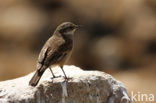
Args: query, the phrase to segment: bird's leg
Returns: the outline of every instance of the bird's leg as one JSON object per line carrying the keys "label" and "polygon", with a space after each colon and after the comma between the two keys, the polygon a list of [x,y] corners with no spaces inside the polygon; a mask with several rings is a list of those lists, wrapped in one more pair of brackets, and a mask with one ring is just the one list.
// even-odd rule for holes
{"label": "bird's leg", "polygon": [[57,78],[56,77],[53,72],[50,66],[49,68],[53,77],[53,78]]}
{"label": "bird's leg", "polygon": [[61,66],[61,69],[63,72],[66,80],[68,80],[68,79],[66,75],[64,69],[63,71],[63,66]]}

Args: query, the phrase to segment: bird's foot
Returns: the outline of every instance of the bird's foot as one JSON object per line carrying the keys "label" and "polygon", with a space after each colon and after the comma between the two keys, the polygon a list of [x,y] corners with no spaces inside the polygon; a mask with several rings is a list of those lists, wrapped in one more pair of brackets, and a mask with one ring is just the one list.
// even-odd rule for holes
{"label": "bird's foot", "polygon": [[68,81],[72,79],[71,77],[64,77],[65,81]]}
{"label": "bird's foot", "polygon": [[55,76],[51,77],[51,79],[60,78],[61,76],[60,74],[59,76]]}

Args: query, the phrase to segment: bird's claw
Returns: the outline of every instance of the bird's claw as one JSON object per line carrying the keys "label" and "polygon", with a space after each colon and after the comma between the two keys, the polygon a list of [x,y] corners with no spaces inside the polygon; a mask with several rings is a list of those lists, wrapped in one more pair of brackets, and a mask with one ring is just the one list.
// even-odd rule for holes
{"label": "bird's claw", "polygon": [[64,76],[65,81],[68,81],[72,79],[73,78],[65,77]]}
{"label": "bird's claw", "polygon": [[61,77],[62,76],[55,76],[51,77],[51,79],[53,79]]}

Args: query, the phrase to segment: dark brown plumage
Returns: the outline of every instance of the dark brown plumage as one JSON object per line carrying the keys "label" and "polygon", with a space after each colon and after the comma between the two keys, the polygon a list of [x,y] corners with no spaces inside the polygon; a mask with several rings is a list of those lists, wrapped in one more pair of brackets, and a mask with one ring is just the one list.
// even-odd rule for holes
{"label": "dark brown plumage", "polygon": [[[60,66],[66,78],[67,78],[65,73],[63,69],[63,66],[66,61],[67,61],[71,54],[73,46],[73,37],[74,33],[78,26],[70,22],[66,22],[64,23],[63,23],[57,27],[52,37],[51,37],[47,40],[40,53],[38,58],[37,65],[37,70],[32,78],[29,83],[29,85],[34,86],[36,86],[38,83],[41,77],[45,70],[51,66],[55,66],[56,65]],[[50,67],[50,69],[54,77],[54,75],[52,71]]]}

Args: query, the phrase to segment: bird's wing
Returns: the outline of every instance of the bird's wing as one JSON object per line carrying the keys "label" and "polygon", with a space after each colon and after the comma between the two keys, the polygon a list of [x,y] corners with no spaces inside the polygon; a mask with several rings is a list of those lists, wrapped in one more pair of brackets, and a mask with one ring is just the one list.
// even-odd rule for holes
{"label": "bird's wing", "polygon": [[52,50],[50,48],[47,54],[47,57],[45,59],[45,64],[48,65],[54,64],[57,63],[65,57],[67,53],[62,49],[63,44],[59,45],[61,46],[56,46],[58,47]]}
{"label": "bird's wing", "polygon": [[50,38],[44,46],[43,49],[42,49],[38,59],[38,64],[39,66],[37,67],[40,67],[44,65],[44,66],[49,67],[51,65],[56,64],[54,63],[59,63],[63,58],[64,60],[64,58],[72,48],[72,40],[68,42],[65,42],[65,40],[61,38],[57,37],[53,37],[51,38]]}
{"label": "bird's wing", "polygon": [[44,64],[49,66],[50,65],[56,63],[56,62],[60,57],[61,56],[62,56],[63,51],[61,50],[62,46],[65,42],[63,38],[57,37],[55,36],[49,40],[49,45],[48,43],[49,47],[48,48],[46,57],[44,61]]}
{"label": "bird's wing", "polygon": [[63,53],[61,49],[63,44],[65,43],[64,40],[62,40],[58,38],[54,37],[56,38],[53,37],[49,39],[43,47],[39,55],[38,60],[38,65],[40,65],[36,68],[42,67],[40,66],[44,66],[43,65],[48,67],[49,65],[54,63],[58,60],[60,60],[58,59],[62,56],[62,52]]}
{"label": "bird's wing", "polygon": [[47,55],[48,51],[48,48],[50,47],[44,46],[41,51],[38,58],[38,63],[43,64],[44,64],[44,61]]}
{"label": "bird's wing", "polygon": [[57,63],[58,63],[62,60],[66,58],[64,57],[70,52],[68,51],[72,50],[73,45],[73,41],[71,40],[65,41],[65,40],[61,38],[55,39],[57,38],[53,39],[53,42],[51,39],[52,42],[50,43],[52,43],[48,50],[47,55],[47,57],[45,59],[45,63],[49,64],[47,65],[51,65]]}
{"label": "bird's wing", "polygon": [[38,58],[37,65],[37,69],[41,71],[44,69],[45,69],[45,67],[43,68],[45,60],[47,56],[48,51],[48,47],[46,46],[44,46],[41,51]]}

